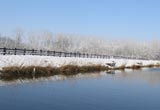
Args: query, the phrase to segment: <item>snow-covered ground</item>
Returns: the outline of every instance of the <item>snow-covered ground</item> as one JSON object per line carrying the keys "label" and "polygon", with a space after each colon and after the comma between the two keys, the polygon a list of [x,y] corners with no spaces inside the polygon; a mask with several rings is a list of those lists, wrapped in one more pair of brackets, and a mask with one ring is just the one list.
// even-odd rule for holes
{"label": "snow-covered ground", "polygon": [[130,66],[134,65],[138,63],[142,63],[144,65],[155,64],[159,63],[160,65],[160,61],[146,60],[141,60],[123,59],[116,59],[110,58],[112,59],[104,59],[88,58],[84,58],[66,57],[62,57],[44,56],[39,56],[25,55],[27,56],[21,55],[0,55],[0,69],[4,68],[2,67],[15,66],[46,66],[59,67],[63,65],[68,65],[68,64],[81,66],[84,65],[91,65],[95,64],[95,65],[99,64],[102,65],[106,65],[106,63],[110,63],[114,61],[117,64],[114,66],[118,67],[122,65],[129,66]]}

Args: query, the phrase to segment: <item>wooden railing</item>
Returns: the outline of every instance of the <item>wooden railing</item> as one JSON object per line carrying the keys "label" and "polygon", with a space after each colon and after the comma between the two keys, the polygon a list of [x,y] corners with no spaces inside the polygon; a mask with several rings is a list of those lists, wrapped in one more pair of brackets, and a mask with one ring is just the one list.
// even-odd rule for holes
{"label": "wooden railing", "polygon": [[147,59],[135,57],[118,56],[116,56],[103,55],[83,53],[75,52],[65,52],[53,51],[43,50],[27,49],[21,49],[17,48],[11,49],[12,48],[7,48],[3,47],[5,48],[0,48],[0,54],[3,55],[35,55],[46,56],[50,56],[65,57],[72,57],[87,58],[96,58],[107,59],[111,58],[120,59],[134,59],[147,60]]}

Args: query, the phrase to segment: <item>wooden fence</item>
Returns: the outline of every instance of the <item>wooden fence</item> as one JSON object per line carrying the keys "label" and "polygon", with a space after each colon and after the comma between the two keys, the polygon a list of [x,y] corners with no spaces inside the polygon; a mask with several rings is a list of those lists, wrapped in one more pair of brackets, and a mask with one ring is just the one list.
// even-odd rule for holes
{"label": "wooden fence", "polygon": [[112,58],[119,59],[123,58],[124,59],[135,59],[146,60],[148,59],[133,57],[116,56],[102,55],[94,54],[82,53],[76,52],[78,53],[72,52],[63,52],[53,51],[43,50],[27,49],[20,49],[16,48],[12,49],[11,48],[7,48],[3,47],[5,48],[0,48],[0,54],[3,55],[35,55],[46,56],[50,56],[65,57],[73,57],[88,58],[96,58],[107,59]]}

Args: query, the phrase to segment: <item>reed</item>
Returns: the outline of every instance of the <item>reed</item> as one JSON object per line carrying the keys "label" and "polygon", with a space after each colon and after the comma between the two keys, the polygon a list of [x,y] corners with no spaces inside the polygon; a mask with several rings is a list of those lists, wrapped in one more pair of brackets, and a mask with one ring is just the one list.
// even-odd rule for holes
{"label": "reed", "polygon": [[[153,68],[153,67],[156,67],[156,65],[153,64],[146,65],[142,67],[145,67],[145,68]],[[158,65],[157,66],[158,66]]]}
{"label": "reed", "polygon": [[126,64],[122,64],[121,66],[113,68],[113,70],[125,70],[126,66]]}
{"label": "reed", "polygon": [[45,67],[37,66],[13,66],[1,68],[3,69],[0,72],[1,72],[0,77],[3,80],[7,80],[24,79],[30,79],[42,77],[47,77],[55,75],[74,75],[80,73],[87,73],[92,72],[107,71],[122,70],[124,71],[127,67],[127,69],[131,69],[136,70],[134,69],[139,69],[147,67],[149,68],[156,67],[160,67],[160,64],[155,64],[157,65],[152,64],[148,65],[137,65],[127,66],[124,64],[118,67],[110,68],[108,66],[96,65],[76,66],[78,65],[66,65],[59,67],[53,67],[49,66]]}
{"label": "reed", "polygon": [[21,67],[13,66],[9,67],[5,67],[1,70],[1,74],[0,75],[1,79],[7,80],[22,79],[30,79],[42,77],[46,77],[50,76],[63,74],[64,75],[74,75],[80,73],[95,72],[105,70],[109,69],[108,68],[104,66],[98,65],[81,66],[69,65],[64,65],[66,66],[62,66],[58,68],[57,67],[53,67],[47,66],[48,67],[33,66]]}

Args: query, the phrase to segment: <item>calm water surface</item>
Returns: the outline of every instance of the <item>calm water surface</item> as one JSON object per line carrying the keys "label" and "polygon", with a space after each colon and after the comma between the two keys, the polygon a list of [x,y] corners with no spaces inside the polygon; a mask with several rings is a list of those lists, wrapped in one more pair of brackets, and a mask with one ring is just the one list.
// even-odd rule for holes
{"label": "calm water surface", "polygon": [[156,110],[160,110],[160,69],[154,68],[156,69],[148,69],[141,71],[142,70],[130,71],[117,71],[112,74],[108,74],[105,72],[89,74],[82,75],[80,74],[73,76],[68,77],[64,76],[56,76],[48,78],[42,79],[38,79],[28,81],[24,81],[6,82],[0,81],[0,110]]}

